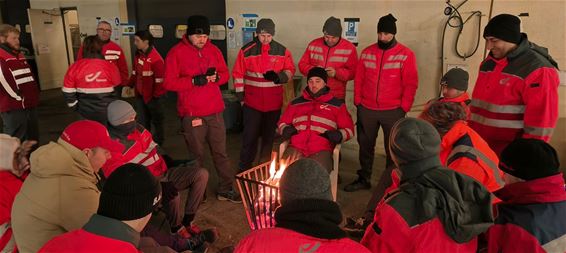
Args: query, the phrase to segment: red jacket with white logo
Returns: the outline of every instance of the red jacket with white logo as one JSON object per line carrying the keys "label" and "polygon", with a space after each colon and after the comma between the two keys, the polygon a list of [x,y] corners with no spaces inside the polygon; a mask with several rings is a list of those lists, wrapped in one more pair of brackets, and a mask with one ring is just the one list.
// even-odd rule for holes
{"label": "red jacket with white logo", "polygon": [[1,225],[0,234],[0,252],[17,252],[15,242],[11,225],[11,211],[14,201],[16,195],[20,190],[22,186],[25,176],[21,178],[16,176],[9,171],[5,170],[0,170],[0,227]]}
{"label": "red jacket with white logo", "polygon": [[264,112],[271,111],[280,110],[283,102],[283,84],[277,84],[263,78],[263,74],[269,71],[273,71],[277,73],[285,71],[291,79],[295,72],[295,69],[291,53],[288,49],[279,43],[273,40],[270,44],[264,45],[256,38],[242,47],[238,54],[236,61],[232,70],[232,74],[234,81],[234,85],[236,92],[244,92],[244,103],[251,108]]}
{"label": "red jacket with white logo", "polygon": [[475,179],[487,188],[489,192],[493,192],[504,186],[503,177],[503,173],[498,169],[499,160],[496,154],[482,138],[463,121],[458,121],[453,126],[442,138],[441,146],[440,159],[443,165]]}
{"label": "red jacket with white logo", "polygon": [[137,95],[142,97],[145,103],[149,103],[152,98],[157,98],[166,93],[166,91],[163,86],[163,78],[165,69],[164,65],[164,61],[158,51],[154,47],[150,47],[146,53],[138,51],[134,60],[134,65],[131,78],[130,76],[130,86],[134,86]]}
{"label": "red jacket with white logo", "polygon": [[512,253],[523,252],[527,253],[566,252],[566,197],[563,174],[556,175],[538,179],[510,184],[495,193],[495,195],[503,201],[495,207],[497,212],[495,223],[487,232],[488,247],[487,252],[500,253]]}
{"label": "red jacket with white logo", "polygon": [[364,253],[369,252],[366,248],[348,238],[334,239],[325,239],[317,238],[299,233],[289,229],[275,227],[254,231],[240,241],[234,251],[236,253],[272,253],[295,252],[306,252],[329,253],[339,252]]}
{"label": "red jacket with white logo", "polygon": [[298,64],[299,70],[306,77],[311,68],[316,67],[320,67],[324,68],[333,67],[336,71],[335,77],[328,77],[327,85],[330,89],[331,94],[335,97],[344,100],[347,82],[354,79],[358,58],[356,48],[352,43],[345,39],[341,38],[335,46],[331,47],[326,45],[323,36],[310,42]]}
{"label": "red jacket with white logo", "polygon": [[326,91],[319,97],[313,98],[306,89],[303,92],[303,96],[295,99],[288,106],[278,123],[278,130],[280,134],[286,126],[294,126],[299,132],[292,136],[290,141],[290,145],[298,150],[306,157],[324,150],[331,151],[334,149],[334,143],[319,135],[329,130],[339,130],[342,135],[342,142],[347,141],[354,136],[354,125],[350,115],[347,110],[345,103],[333,97],[329,92],[329,88],[325,87]]}
{"label": "red jacket with white logo", "polygon": [[[164,87],[168,90],[178,92],[177,108],[179,116],[206,116],[218,113],[224,111],[224,104],[219,86],[226,84],[229,78],[228,70],[221,51],[208,40],[203,48],[199,49],[191,44],[185,35],[182,40],[170,50],[166,58],[166,66],[164,80]],[[203,86],[197,86],[193,84],[193,77],[198,75],[205,74],[209,68],[216,68],[217,74],[219,78],[214,82],[210,82]]]}
{"label": "red jacket with white logo", "polygon": [[112,126],[109,126],[109,132],[112,138],[118,138],[121,143],[125,146],[124,153],[112,153],[112,156],[102,168],[105,176],[108,177],[116,169],[120,166],[127,163],[133,163],[146,166],[154,176],[158,177],[164,174],[167,170],[167,166],[163,158],[158,154],[157,149],[158,145],[153,140],[151,133],[142,126],[138,124],[137,129],[133,132],[126,136],[120,136],[118,132],[114,130]]}
{"label": "red jacket with white logo", "polygon": [[498,154],[511,142],[516,138],[534,138],[548,141],[556,125],[558,117],[558,91],[559,79],[557,70],[549,60],[549,56],[540,52],[541,48],[531,44],[525,36],[522,41],[515,50],[509,53],[505,58],[495,59],[491,55],[481,64],[475,88],[472,94],[470,126],[486,140],[494,151]]}
{"label": "red jacket with white logo", "polygon": [[1,44],[0,49],[0,82],[2,87],[0,90],[0,112],[4,112],[21,109],[29,108],[33,108],[37,106],[39,102],[39,91],[37,83],[29,66],[25,59],[24,55]]}
{"label": "red jacket with white logo", "polygon": [[[123,51],[119,45],[111,41],[109,41],[103,45],[102,50],[102,54],[105,60],[113,64],[118,68],[120,76],[121,81],[120,85],[127,85],[129,81],[128,69],[125,57]],[[78,53],[76,61],[83,59],[83,52],[82,54],[83,47],[81,46]]]}
{"label": "red jacket with white logo", "polygon": [[80,113],[85,112],[89,113],[106,111],[109,103],[115,100],[114,87],[120,84],[121,80],[118,70],[115,66],[105,60],[89,58],[90,59],[82,59],[77,61],[70,66],[65,76],[62,91],[68,106],[75,109]]}
{"label": "red jacket with white logo", "polygon": [[418,78],[416,60],[414,53],[407,47],[399,43],[386,50],[379,49],[377,43],[369,46],[363,50],[358,63],[357,68],[354,85],[354,105],[362,105],[366,108],[373,110],[388,110],[402,108],[406,113],[410,110],[414,101],[414,97],[418,86]]}

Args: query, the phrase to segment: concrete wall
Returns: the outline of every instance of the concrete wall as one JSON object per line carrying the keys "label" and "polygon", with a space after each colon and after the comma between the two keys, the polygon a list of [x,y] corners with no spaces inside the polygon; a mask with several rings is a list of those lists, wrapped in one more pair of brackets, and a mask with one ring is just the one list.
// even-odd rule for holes
{"label": "concrete wall", "polygon": [[[276,25],[275,39],[288,47],[292,53],[295,63],[300,59],[308,43],[313,39],[321,36],[322,25],[328,16],[334,16],[342,19],[351,17],[360,18],[358,53],[372,43],[376,43],[376,26],[378,18],[392,12],[397,19],[398,41],[410,47],[416,53],[419,73],[419,85],[413,110],[409,115],[418,115],[424,103],[438,94],[438,84],[442,69],[446,69],[447,64],[457,64],[466,67],[470,73],[470,94],[476,79],[479,65],[483,59],[485,48],[485,41],[481,38],[478,50],[473,56],[464,60],[454,54],[454,42],[457,32],[454,28],[447,28],[444,48],[445,52],[445,65],[441,65],[441,37],[443,28],[447,18],[442,12],[446,6],[445,1],[431,0],[427,1],[387,0],[372,1],[362,0],[339,0],[331,1],[309,0],[293,0],[289,1],[273,0],[250,1],[244,0],[226,0],[226,17],[235,17],[237,30],[241,27],[239,15],[243,13],[254,13],[262,17],[272,18]],[[493,15],[504,13],[518,14],[528,11],[529,17],[523,17],[523,29],[532,41],[549,48],[552,55],[562,67],[566,69],[566,26],[566,1],[510,0],[494,0]],[[471,52],[475,45],[478,31],[478,20],[475,16],[465,26],[460,39],[459,48],[461,52]],[[566,103],[562,98],[560,106],[560,121],[551,144],[559,149],[559,154],[566,154]],[[468,1],[459,10],[464,19],[473,11],[481,11],[483,15],[481,19],[480,35],[487,23],[491,1]],[[349,84],[347,98],[350,112],[354,117],[355,113],[352,103],[353,84]],[[228,49],[228,65],[232,67],[239,49]],[[560,98],[566,97],[566,86],[560,86]],[[357,148],[356,141],[352,141],[344,148]],[[381,139],[378,144],[378,152],[383,153]],[[566,155],[562,155],[562,165],[566,168]],[[463,1],[452,1],[452,5],[457,5]]]}

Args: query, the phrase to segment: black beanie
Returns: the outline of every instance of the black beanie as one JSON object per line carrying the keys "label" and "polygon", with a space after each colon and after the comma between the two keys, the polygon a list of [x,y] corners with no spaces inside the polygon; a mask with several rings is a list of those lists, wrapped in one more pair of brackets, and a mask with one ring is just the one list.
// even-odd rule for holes
{"label": "black beanie", "polygon": [[312,77],[317,76],[315,77],[320,77],[326,83],[327,83],[328,75],[325,69],[320,67],[314,67],[310,69],[307,76],[307,82]]}
{"label": "black beanie", "polygon": [[396,34],[397,32],[396,24],[394,23],[398,20],[391,14],[389,14],[380,18],[377,27],[377,32],[385,32],[393,34]]}
{"label": "black beanie", "polygon": [[260,19],[257,24],[256,30],[256,34],[261,34],[259,33],[265,32],[271,34],[273,37],[275,34],[275,25],[272,19]]}
{"label": "black beanie", "polygon": [[145,166],[137,164],[129,163],[118,167],[108,178],[101,192],[97,214],[107,217],[123,221],[140,219],[151,213],[161,198],[161,188],[160,184],[157,180]]}
{"label": "black beanie", "polygon": [[280,191],[281,203],[282,205],[298,199],[314,199],[333,200],[330,181],[329,174],[317,161],[308,158],[304,158],[296,161],[286,168],[280,180]]}
{"label": "black beanie", "polygon": [[188,18],[187,25],[187,35],[200,34],[204,34],[209,35],[210,33],[210,26],[208,18],[204,16],[198,15],[193,15]]}
{"label": "black beanie", "polygon": [[341,37],[342,35],[342,29],[340,19],[339,19],[332,16],[326,20],[324,25],[323,28],[323,32],[329,35],[336,37]]}
{"label": "black beanie", "polygon": [[467,91],[468,87],[468,82],[469,76],[468,72],[462,69],[458,68],[452,68],[446,73],[444,75],[441,80],[441,84],[446,84],[448,88],[453,88],[457,90],[463,91]]}
{"label": "black beanie", "polygon": [[531,180],[551,176],[560,173],[558,156],[554,148],[544,141],[536,139],[524,139],[520,138],[513,141],[502,151],[500,158],[499,168],[506,173],[524,180]]}
{"label": "black beanie", "polygon": [[521,40],[520,22],[521,23],[520,19],[516,16],[508,14],[501,14],[492,18],[488,23],[484,29],[483,38],[490,36],[512,43],[519,44]]}

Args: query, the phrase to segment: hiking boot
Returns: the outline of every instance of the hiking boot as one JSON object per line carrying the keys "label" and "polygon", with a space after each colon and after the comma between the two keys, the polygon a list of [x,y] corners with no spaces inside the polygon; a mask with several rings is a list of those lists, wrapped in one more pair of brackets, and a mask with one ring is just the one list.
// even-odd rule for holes
{"label": "hiking boot", "polygon": [[240,194],[237,193],[233,190],[232,190],[225,192],[221,192],[217,193],[217,199],[223,201],[229,201],[233,203],[242,203],[242,198],[241,200]]}
{"label": "hiking boot", "polygon": [[354,218],[356,217],[348,217],[346,220],[346,224],[343,229],[348,232],[349,236],[357,237],[361,238],[364,234],[366,229],[370,224],[372,222],[364,217]]}
{"label": "hiking boot", "polygon": [[344,187],[344,191],[349,192],[354,192],[363,189],[371,189],[371,183],[365,179],[361,177],[357,177],[359,178],[353,182],[349,184]]}
{"label": "hiking boot", "polygon": [[214,243],[219,238],[219,234],[216,228],[210,228],[212,229],[207,229],[192,236],[188,239],[187,238],[188,245],[187,249],[192,251],[195,252],[205,252],[207,249],[207,243],[210,244]]}

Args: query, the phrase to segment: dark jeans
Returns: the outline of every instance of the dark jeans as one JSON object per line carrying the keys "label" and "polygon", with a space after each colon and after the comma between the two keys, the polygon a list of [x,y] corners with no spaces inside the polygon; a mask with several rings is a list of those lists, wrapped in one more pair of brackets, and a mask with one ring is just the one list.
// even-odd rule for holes
{"label": "dark jeans", "polygon": [[[187,116],[182,118],[182,123],[185,141],[189,151],[194,157],[196,160],[198,168],[203,166],[203,161],[205,142],[209,144],[210,149],[215,167],[219,177],[219,184],[217,192],[224,192],[231,191],[233,183],[235,179],[235,169],[231,167],[229,159],[226,150],[226,132],[222,113],[219,113],[202,117]],[[201,125],[197,125],[193,126],[193,121],[201,119]]]}
{"label": "dark jeans", "polygon": [[39,142],[39,135],[38,118],[36,108],[29,108],[23,109],[13,110],[1,113],[3,124],[3,132],[11,136],[18,138],[22,141],[29,140],[35,140]]}
{"label": "dark jeans", "polygon": [[203,199],[207,184],[209,175],[206,169],[199,167],[175,167],[173,168],[169,168],[166,175],[167,181],[173,182],[174,186],[178,191],[189,190],[187,200],[185,204],[184,213],[182,213],[180,207],[181,203],[180,194],[171,201],[167,203],[164,203],[164,211],[171,227],[175,227],[181,225],[183,215],[195,215]]}
{"label": "dark jeans", "polygon": [[164,115],[162,102],[161,98],[153,98],[146,104],[141,96],[136,96],[135,106],[137,114],[137,122],[142,125],[147,129],[151,131],[154,141],[160,146],[162,146],[164,141]]}
{"label": "dark jeans", "polygon": [[260,163],[265,162],[270,160],[275,133],[276,125],[279,119],[281,112],[280,110],[266,112],[262,112],[252,108],[244,104],[243,109],[243,123],[244,125],[242,141],[242,148],[240,154],[240,158],[239,167],[241,172],[251,167],[255,159],[258,147],[258,141],[261,136]]}

